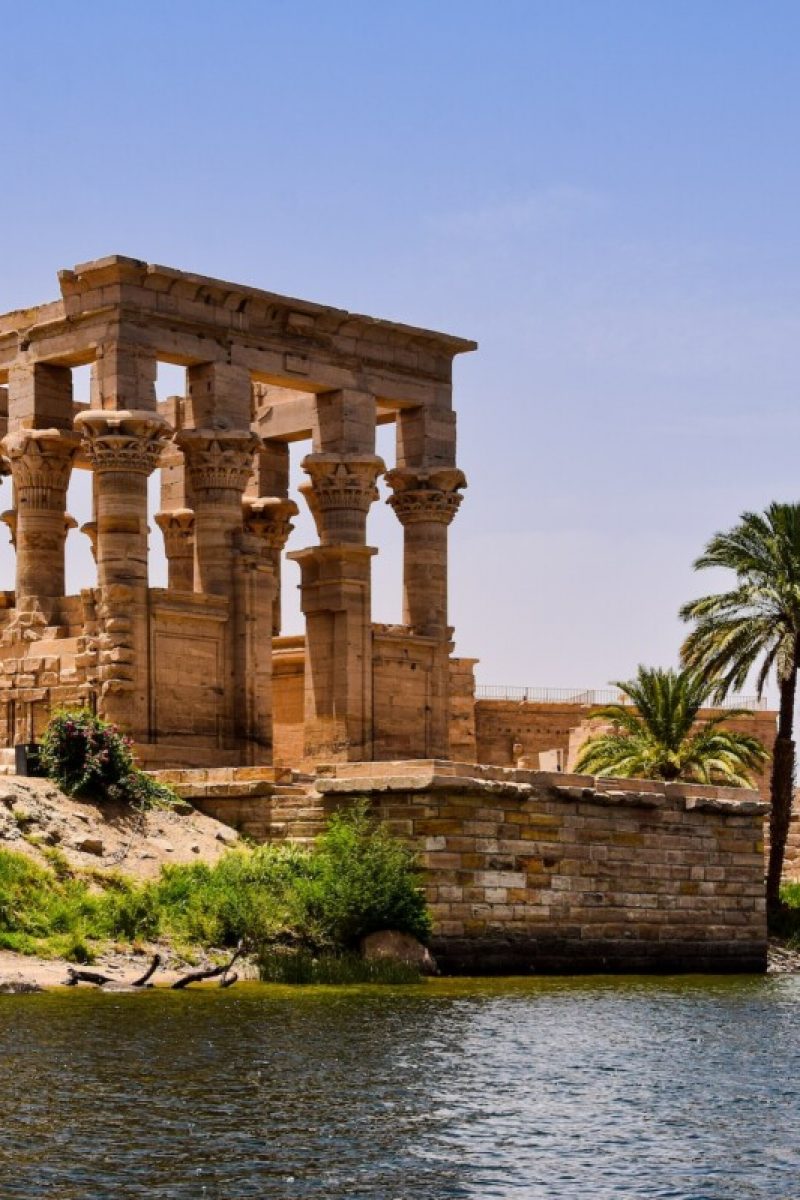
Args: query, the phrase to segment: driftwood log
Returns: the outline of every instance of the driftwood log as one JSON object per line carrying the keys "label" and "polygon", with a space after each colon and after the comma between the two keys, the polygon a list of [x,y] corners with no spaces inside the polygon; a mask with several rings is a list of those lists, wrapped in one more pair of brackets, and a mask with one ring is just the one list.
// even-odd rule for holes
{"label": "driftwood log", "polygon": [[[154,986],[149,981],[161,964],[161,955],[155,954],[147,970],[133,981],[126,981],[115,979],[100,972],[68,967],[66,986],[76,986],[80,983],[88,983],[102,988],[106,985],[112,985],[113,990],[122,990],[146,988]],[[170,986],[174,990],[181,990],[194,983],[213,978],[219,978],[221,987],[226,988],[232,986],[239,978],[236,972],[230,973],[232,967],[244,950],[240,943],[227,963],[214,967],[195,970],[183,975]]]}
{"label": "driftwood log", "polygon": [[101,987],[108,983],[115,982],[112,978],[102,973],[76,969],[71,967],[68,970],[68,977],[66,982],[66,986],[75,986],[81,982],[91,983]]}
{"label": "driftwood log", "polygon": [[[225,987],[231,984],[226,982],[229,972],[233,965],[243,952],[240,944],[227,964],[210,968],[196,970],[185,975],[172,984],[172,990],[181,990],[193,983],[212,978],[220,977],[220,986]],[[234,972],[234,978],[230,981],[234,983],[237,977]]]}

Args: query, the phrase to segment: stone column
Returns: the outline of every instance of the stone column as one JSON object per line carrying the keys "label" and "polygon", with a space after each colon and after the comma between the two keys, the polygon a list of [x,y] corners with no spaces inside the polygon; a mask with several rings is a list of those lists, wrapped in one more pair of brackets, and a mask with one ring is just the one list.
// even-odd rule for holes
{"label": "stone column", "polygon": [[246,497],[244,501],[245,521],[245,530],[257,538],[260,544],[262,559],[271,572],[273,583],[273,603],[271,629],[272,636],[277,637],[281,631],[280,591],[281,587],[281,557],[293,527],[291,518],[299,512],[295,502],[283,496],[261,496],[252,498]]}
{"label": "stone column", "polygon": [[10,462],[14,486],[16,565],[16,605],[18,610],[39,610],[51,621],[58,600],[65,594],[64,548],[67,530],[66,495],[73,462],[80,440],[79,433],[54,429],[30,429],[9,434],[3,443]]}
{"label": "stone column", "polygon": [[191,485],[195,511],[194,534],[194,591],[231,597],[236,536],[242,534],[242,497],[252,469],[253,455],[259,440],[253,433],[241,431],[228,432],[211,429],[185,429],[176,436],[176,441],[185,457],[186,470]]}
{"label": "stone column", "polygon": [[193,592],[194,584],[194,512],[188,508],[158,512],[154,518],[163,535],[168,567],[168,589],[175,591]]}
{"label": "stone column", "polygon": [[[252,458],[259,439],[248,431],[228,432],[208,428],[182,430],[175,438],[185,458],[185,467],[194,502],[194,548],[193,581],[195,592],[224,598],[228,603],[222,668],[219,733],[223,745],[243,749],[257,735],[264,754],[269,754],[272,730],[254,733],[252,707],[243,715],[242,699],[251,687],[250,672],[256,670],[255,663],[248,658],[251,612],[248,548],[244,544],[242,497],[252,469]],[[259,652],[271,658],[271,641],[268,635]],[[271,627],[271,588],[269,594],[269,631]],[[249,750],[242,756],[249,760]]]}
{"label": "stone column", "polygon": [[[290,463],[288,443],[265,439],[254,455],[253,471],[246,490],[245,505],[250,501],[267,499],[271,505],[288,500]],[[272,515],[264,527],[263,533],[267,540],[265,546],[272,564],[274,582],[272,636],[280,636],[282,625],[281,591],[282,587],[282,553],[292,527],[289,518],[297,513],[297,507],[291,501],[291,507],[284,510],[276,525]],[[285,521],[285,526],[281,526],[281,520]],[[280,510],[274,509],[276,516]]]}
{"label": "stone column", "polygon": [[395,494],[387,500],[404,528],[404,574],[403,621],[416,633],[441,637],[448,635],[448,529],[463,499],[459,490],[467,485],[463,472],[454,467],[429,468],[397,468],[388,472],[384,478]]}
{"label": "stone column", "polygon": [[316,522],[321,545],[288,555],[301,566],[302,607],[306,620],[305,719],[305,757],[316,762],[372,759],[372,679],[371,558],[377,551],[365,545],[367,513],[377,496],[376,478],[384,469],[384,463],[376,454],[335,454],[320,452],[309,455],[302,463],[311,480],[301,488]]}
{"label": "stone column", "polygon": [[274,553],[279,553],[291,529],[289,517],[297,511],[297,506],[289,499],[244,499],[244,529],[237,541],[234,605],[234,638],[235,676],[237,683],[234,713],[234,732],[246,763],[271,763],[273,740],[272,713],[272,651],[273,601],[275,588]]}
{"label": "stone column", "polygon": [[437,758],[450,757],[450,657],[453,647],[448,615],[448,528],[461,502],[460,490],[466,483],[463,473],[453,465],[455,446],[452,413],[421,413],[414,417],[409,413],[398,424],[398,452],[401,464],[385,476],[394,493],[388,501],[404,528],[404,570],[403,619],[428,662],[426,713],[421,713],[415,739],[422,755]]}
{"label": "stone column", "polygon": [[166,422],[154,412],[109,410],[84,410],[74,422],[84,436],[84,453],[95,474],[95,517],[99,599],[100,649],[99,670],[101,715],[117,723],[137,741],[149,741],[149,625],[147,555],[147,480],[158,460],[163,440],[169,432]]}

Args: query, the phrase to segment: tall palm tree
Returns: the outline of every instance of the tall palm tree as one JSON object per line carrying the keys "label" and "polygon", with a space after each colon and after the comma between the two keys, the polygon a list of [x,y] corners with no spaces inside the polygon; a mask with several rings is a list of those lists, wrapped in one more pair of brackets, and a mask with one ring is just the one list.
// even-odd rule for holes
{"label": "tall palm tree", "polygon": [[706,596],[682,606],[681,617],[696,624],[682,646],[682,659],[690,667],[717,681],[716,699],[744,685],[752,669],[758,668],[756,686],[759,697],[774,670],[780,693],[778,726],[773,750],[771,780],[770,851],[767,879],[767,908],[773,917],[780,912],[780,883],[791,814],[795,766],[793,731],[796,686],[800,656],[800,504],[773,503],[762,513],[746,512],[729,532],[716,533],[694,565],[696,569],[721,566],[736,572],[737,584],[729,591]]}
{"label": "tall palm tree", "polygon": [[768,755],[758,738],[722,728],[722,723],[746,711],[732,710],[698,722],[698,714],[707,703],[716,685],[691,671],[664,670],[639,666],[636,679],[615,684],[632,702],[634,707],[614,703],[595,711],[593,715],[612,722],[613,730],[593,736],[584,745],[575,764],[575,771],[604,776],[693,781],[706,784],[716,783],[731,786],[751,786],[750,772],[759,768]]}

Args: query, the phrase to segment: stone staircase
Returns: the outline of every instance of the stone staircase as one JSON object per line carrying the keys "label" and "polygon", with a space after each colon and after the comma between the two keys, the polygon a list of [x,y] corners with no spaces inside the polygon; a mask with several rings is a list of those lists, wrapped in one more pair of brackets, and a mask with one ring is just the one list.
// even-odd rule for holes
{"label": "stone staircase", "polygon": [[159,770],[151,772],[155,778],[173,787],[181,797],[189,801],[202,812],[230,826],[238,832],[257,842],[281,841],[288,838],[297,842],[309,842],[321,832],[324,824],[323,798],[316,792],[314,776],[287,769],[267,766]]}

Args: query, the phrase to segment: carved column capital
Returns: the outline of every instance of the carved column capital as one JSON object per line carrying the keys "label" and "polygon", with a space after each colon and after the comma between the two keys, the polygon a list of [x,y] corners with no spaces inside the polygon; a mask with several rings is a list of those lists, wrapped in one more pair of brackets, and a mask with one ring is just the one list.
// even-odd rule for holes
{"label": "carved column capital", "polygon": [[267,552],[280,552],[284,549],[290,533],[294,527],[291,520],[299,511],[296,503],[289,499],[277,497],[262,497],[253,499],[248,498],[243,501],[245,533],[257,537]]}
{"label": "carved column capital", "polygon": [[260,439],[252,432],[234,432],[198,429],[184,429],[176,435],[175,441],[185,457],[186,468],[195,498],[203,497],[212,499],[222,493],[243,493],[252,472],[254,452],[260,444]]}
{"label": "carved column capital", "polygon": [[300,487],[314,518],[322,544],[345,542],[364,542],[367,514],[371,505],[378,497],[376,478],[386,469],[383,460],[375,455],[338,455],[316,453],[306,456],[302,464],[311,481]]}
{"label": "carved column capital", "polygon": [[166,553],[168,558],[181,554],[192,553],[195,519],[193,511],[188,509],[178,509],[158,512],[154,518],[163,535]]}
{"label": "carved column capital", "polygon": [[156,468],[163,442],[170,434],[169,424],[158,415],[145,411],[85,410],[75,418],[75,427],[83,434],[83,450],[94,471],[99,474],[111,471],[118,471],[147,476]]}
{"label": "carved column capital", "polygon": [[24,503],[29,509],[62,509],[73,463],[80,441],[79,433],[54,429],[40,430],[24,430],[8,435],[3,444],[13,478],[18,503]]}
{"label": "carved column capital", "polygon": [[467,485],[463,471],[454,468],[396,468],[386,473],[386,481],[395,493],[386,501],[393,509],[403,526],[426,522],[449,525],[453,519],[463,498],[459,490]]}

